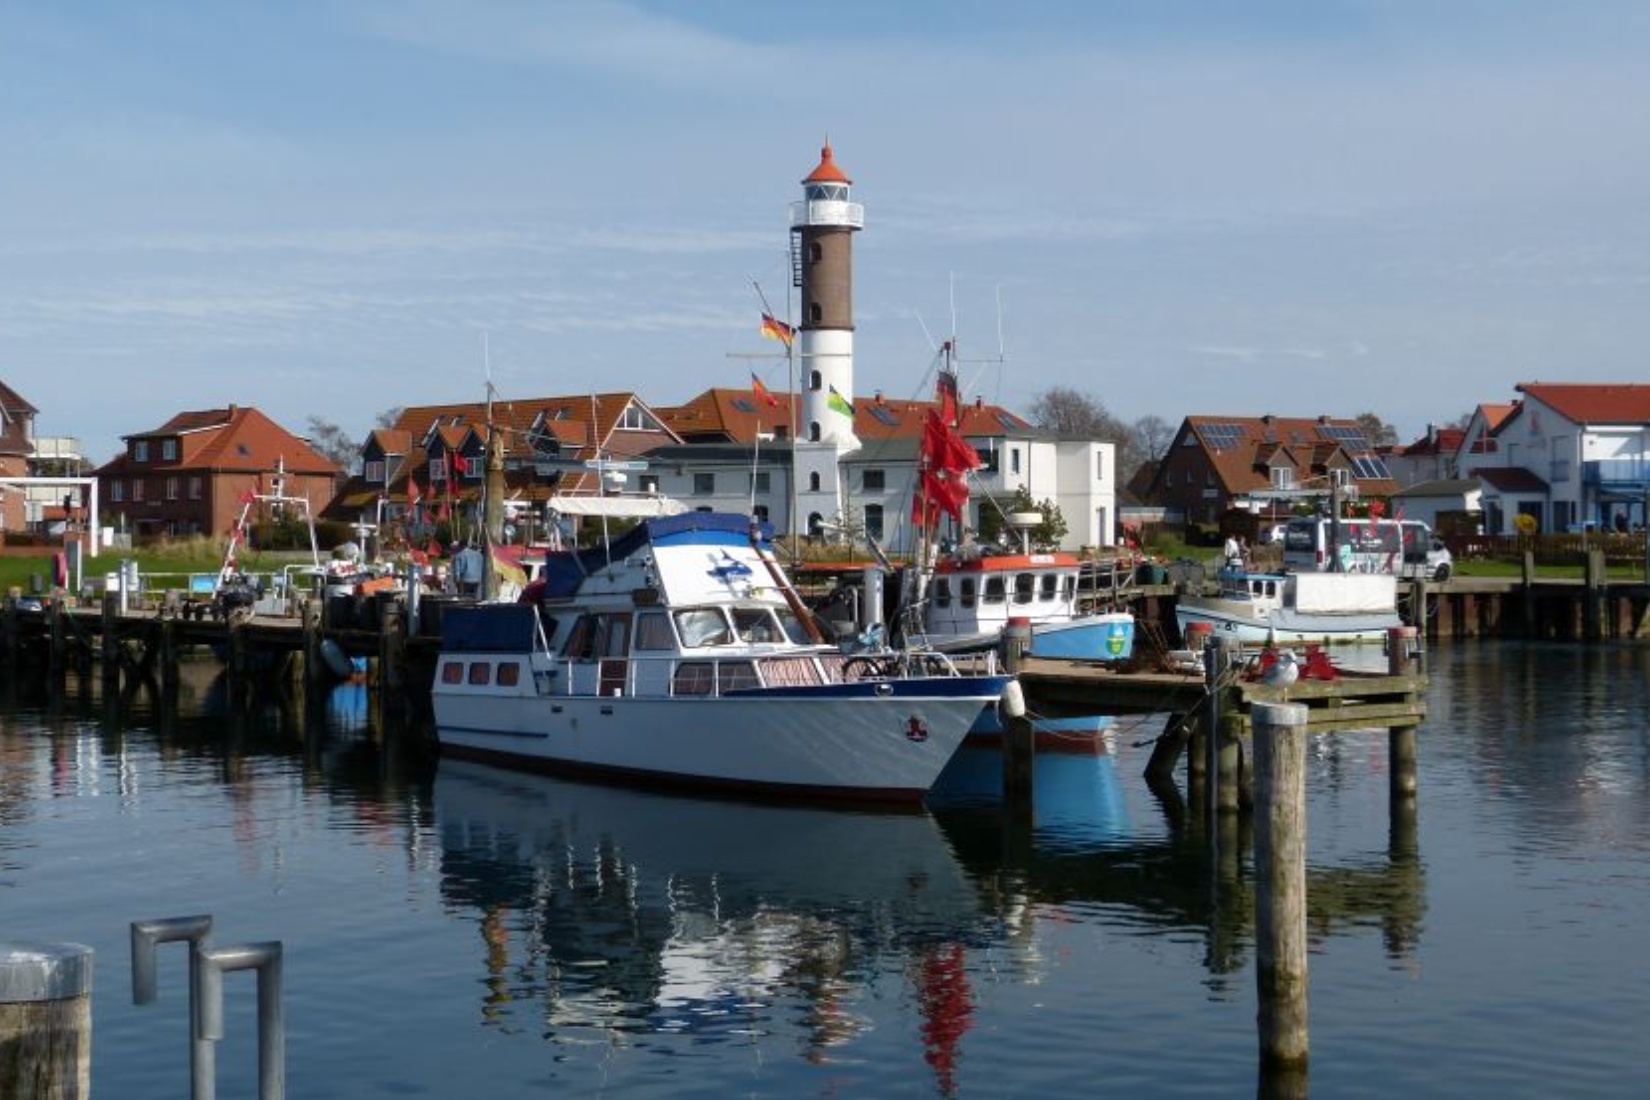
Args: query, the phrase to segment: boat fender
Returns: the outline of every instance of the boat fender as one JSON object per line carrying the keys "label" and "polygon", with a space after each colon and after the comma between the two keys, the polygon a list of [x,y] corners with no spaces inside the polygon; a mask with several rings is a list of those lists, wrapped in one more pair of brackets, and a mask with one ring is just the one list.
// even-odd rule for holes
{"label": "boat fender", "polygon": [[998,700],[998,709],[1000,717],[1005,720],[1023,717],[1026,711],[1023,689],[1017,679],[1008,682]]}
{"label": "boat fender", "polygon": [[320,645],[320,656],[327,666],[337,677],[348,677],[353,671],[351,660],[334,639],[324,639]]}

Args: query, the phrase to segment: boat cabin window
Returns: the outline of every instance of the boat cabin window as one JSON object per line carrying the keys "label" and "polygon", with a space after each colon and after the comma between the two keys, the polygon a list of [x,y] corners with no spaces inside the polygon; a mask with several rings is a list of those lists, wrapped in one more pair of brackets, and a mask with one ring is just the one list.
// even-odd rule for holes
{"label": "boat cabin window", "polygon": [[468,684],[475,686],[486,686],[490,681],[490,674],[491,666],[485,662],[473,662],[469,665],[468,676]]}
{"label": "boat cabin window", "polygon": [[677,665],[672,682],[672,695],[710,695],[714,685],[714,664],[705,661],[681,662]]}
{"label": "boat cabin window", "polygon": [[967,577],[961,579],[960,592],[960,603],[965,608],[974,608],[977,598],[977,582],[975,578]]}
{"label": "boat cabin window", "polygon": [[511,662],[502,662],[498,665],[496,675],[496,683],[500,686],[510,687],[519,684],[520,668],[519,662]]}
{"label": "boat cabin window", "polygon": [[753,661],[722,661],[718,667],[718,691],[724,693],[737,690],[755,688],[760,686]]}
{"label": "boat cabin window", "polygon": [[1072,574],[1067,574],[1062,579],[1062,598],[1069,603],[1075,596],[1077,588],[1077,577]]}
{"label": "boat cabin window", "polygon": [[1014,594],[1014,602],[1018,604],[1028,603],[1032,601],[1036,585],[1036,576],[1031,573],[1020,573],[1015,575]]}
{"label": "boat cabin window", "polygon": [[951,602],[951,590],[948,578],[940,578],[935,580],[933,587],[933,599],[936,606],[941,607],[948,607]]}
{"label": "boat cabin window", "polygon": [[1060,576],[1056,574],[1043,574],[1040,578],[1038,597],[1043,601],[1052,601],[1057,597],[1060,580]]}
{"label": "boat cabin window", "polygon": [[662,612],[639,613],[636,619],[634,646],[635,651],[668,651],[675,648],[675,637],[670,627],[668,617]]}
{"label": "boat cabin window", "polygon": [[734,620],[738,638],[743,641],[753,643],[770,643],[779,641],[781,636],[774,619],[766,609],[739,608],[734,610]]}
{"label": "boat cabin window", "polygon": [[985,579],[983,594],[983,602],[987,604],[999,604],[1004,602],[1006,597],[1006,586],[1003,576],[992,576]]}
{"label": "boat cabin window", "polygon": [[675,613],[676,626],[685,649],[714,645],[724,645],[732,642],[733,636],[721,611],[715,608],[684,609]]}
{"label": "boat cabin window", "polygon": [[776,615],[787,638],[794,644],[808,644],[813,640],[810,636],[807,629],[799,617],[788,609],[776,610]]}
{"label": "boat cabin window", "polygon": [[464,664],[460,661],[449,661],[444,663],[442,670],[442,682],[446,684],[459,684],[463,682],[464,676]]}
{"label": "boat cabin window", "polygon": [[630,637],[631,617],[629,613],[607,615],[583,615],[574,625],[562,650],[563,656],[578,660],[590,660],[599,657],[622,657],[628,654]]}

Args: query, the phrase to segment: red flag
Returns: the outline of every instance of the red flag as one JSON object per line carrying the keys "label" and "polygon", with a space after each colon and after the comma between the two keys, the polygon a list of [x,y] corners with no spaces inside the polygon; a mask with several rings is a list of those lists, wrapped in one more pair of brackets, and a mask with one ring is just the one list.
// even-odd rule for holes
{"label": "red flag", "polygon": [[240,498],[240,502],[244,505],[253,505],[256,501],[256,496],[252,489],[249,488],[243,492]]}
{"label": "red flag", "polygon": [[938,372],[936,384],[936,399],[940,407],[939,414],[942,421],[946,426],[954,428],[960,426],[961,416],[960,394],[956,374],[949,369],[942,368]]}
{"label": "red flag", "polygon": [[943,421],[934,409],[930,408],[926,413],[921,455],[923,469],[913,504],[913,520],[927,525],[937,519],[940,511],[961,523],[963,508],[970,496],[965,473],[980,466],[978,454],[957,432]]}
{"label": "red flag", "polygon": [[769,406],[777,408],[781,403],[753,372],[752,377],[752,388],[755,395]]}
{"label": "red flag", "polygon": [[422,495],[420,488],[414,477],[409,476],[408,480],[407,495],[408,506],[411,507],[418,503]]}
{"label": "red flag", "polygon": [[466,475],[469,471],[469,464],[465,457],[461,452],[451,451],[452,467],[455,472],[460,475]]}

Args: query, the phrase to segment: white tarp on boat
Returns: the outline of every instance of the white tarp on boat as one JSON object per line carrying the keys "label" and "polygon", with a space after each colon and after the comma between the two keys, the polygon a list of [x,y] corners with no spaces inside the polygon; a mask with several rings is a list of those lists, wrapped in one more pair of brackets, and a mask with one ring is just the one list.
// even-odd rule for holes
{"label": "white tarp on boat", "polygon": [[623,517],[652,517],[682,514],[689,510],[687,505],[675,499],[658,495],[633,496],[561,495],[551,496],[546,506],[549,510],[565,515]]}
{"label": "white tarp on boat", "polygon": [[1294,573],[1295,607],[1300,612],[1340,614],[1392,611],[1396,608],[1396,577],[1388,574],[1328,573]]}

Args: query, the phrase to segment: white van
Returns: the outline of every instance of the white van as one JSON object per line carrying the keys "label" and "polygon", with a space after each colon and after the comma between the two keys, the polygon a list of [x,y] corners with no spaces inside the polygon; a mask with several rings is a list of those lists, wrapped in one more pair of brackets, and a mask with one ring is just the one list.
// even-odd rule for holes
{"label": "white van", "polygon": [[1401,575],[1407,579],[1446,580],[1453,571],[1452,555],[1447,546],[1425,523],[1418,521],[1400,521],[1403,546],[1403,560]]}
{"label": "white van", "polygon": [[[1339,543],[1340,572],[1393,573],[1409,579],[1444,580],[1452,573],[1452,561],[1448,549],[1423,522],[1352,518],[1340,520]],[[1315,517],[1297,517],[1286,526],[1283,537],[1283,562],[1286,569],[1309,572],[1335,571],[1330,558],[1330,546],[1334,533],[1331,519]]]}

